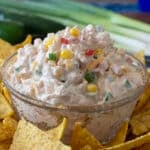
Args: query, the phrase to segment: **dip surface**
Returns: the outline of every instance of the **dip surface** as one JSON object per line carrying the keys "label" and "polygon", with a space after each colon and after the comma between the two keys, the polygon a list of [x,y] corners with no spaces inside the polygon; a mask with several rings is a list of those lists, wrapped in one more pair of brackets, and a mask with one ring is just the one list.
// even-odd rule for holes
{"label": "dip surface", "polygon": [[65,29],[56,33],[49,33],[43,40],[39,39],[35,39],[33,44],[28,45],[18,50],[16,61],[8,67],[8,80],[11,86],[13,84],[13,88],[20,92],[24,94],[51,104],[55,106],[60,105],[93,105],[107,103],[111,101],[115,98],[120,96],[126,93],[130,90],[144,85],[143,77],[143,73],[139,66],[138,61],[133,57],[127,54],[122,50],[113,47],[113,42],[108,33],[102,30],[100,27],[96,26],[89,25],[82,29],[76,26],[72,27],[73,28],[68,27]]}

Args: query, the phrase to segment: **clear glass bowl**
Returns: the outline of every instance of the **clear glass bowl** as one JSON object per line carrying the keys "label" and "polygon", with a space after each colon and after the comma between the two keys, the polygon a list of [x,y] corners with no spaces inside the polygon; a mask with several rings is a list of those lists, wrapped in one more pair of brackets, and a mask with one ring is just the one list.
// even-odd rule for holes
{"label": "clear glass bowl", "polygon": [[8,74],[7,70],[10,65],[15,61],[16,57],[16,53],[10,57],[6,60],[2,68],[2,75],[3,81],[6,86],[9,90],[12,98],[13,105],[19,117],[23,117],[29,121],[35,124],[42,129],[46,130],[54,127],[58,125],[62,121],[63,117],[68,118],[68,124],[65,132],[64,139],[65,143],[69,143],[70,138],[73,127],[75,122],[80,122],[98,139],[103,143],[106,143],[112,139],[122,123],[125,121],[128,121],[132,113],[137,100],[145,88],[148,81],[148,77],[146,69],[142,63],[135,58],[138,63],[140,69],[143,73],[143,77],[145,84],[139,88],[133,89],[129,92],[115,99],[110,102],[103,105],[80,106],[67,106],[55,107],[48,103],[35,99],[17,91],[12,87],[14,86],[10,84],[8,78]]}

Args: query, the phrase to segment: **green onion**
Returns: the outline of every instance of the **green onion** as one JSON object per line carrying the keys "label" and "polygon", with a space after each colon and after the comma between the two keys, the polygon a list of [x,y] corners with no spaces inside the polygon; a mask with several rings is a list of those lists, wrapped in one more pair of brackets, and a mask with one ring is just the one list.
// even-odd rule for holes
{"label": "green onion", "polygon": [[105,94],[103,98],[104,103],[105,102],[109,101],[112,97],[112,94],[109,92],[105,92]]}
{"label": "green onion", "polygon": [[148,48],[148,45],[146,43],[142,42],[139,40],[131,38],[125,36],[112,33],[110,34],[112,38],[115,42],[116,47],[124,48],[125,49],[129,52],[130,52],[134,53],[139,51],[140,50],[144,50]]}
{"label": "green onion", "polygon": [[[69,9],[74,10],[77,12],[89,14],[97,17],[97,21],[99,18],[99,20],[103,18],[104,19],[109,20],[110,23],[113,24],[129,28],[133,28],[138,30],[148,32],[150,33],[150,26],[148,24],[141,22],[137,20],[131,19],[127,17],[117,14],[109,10],[106,10],[102,8],[98,8],[94,6],[84,3],[74,1],[66,0],[45,0],[41,1],[49,4],[52,4],[58,6],[59,4],[59,8]],[[32,1],[36,1],[38,0],[34,0]]]}
{"label": "green onion", "polygon": [[20,67],[16,67],[15,70],[16,72],[20,72],[21,71],[21,67],[19,66]]}
{"label": "green onion", "polygon": [[58,60],[57,59],[57,57],[55,53],[51,53],[50,52],[49,57],[48,59],[54,61]]}
{"label": "green onion", "polygon": [[130,80],[125,80],[125,83],[124,84],[126,88],[131,88],[132,86],[130,82],[128,81]]}
{"label": "green onion", "polygon": [[42,75],[42,71],[40,70],[36,70],[35,73],[40,76]]}
{"label": "green onion", "polygon": [[92,72],[87,71],[86,73],[85,71],[84,79],[88,81],[90,83],[94,81],[95,79],[95,74],[96,73]]}

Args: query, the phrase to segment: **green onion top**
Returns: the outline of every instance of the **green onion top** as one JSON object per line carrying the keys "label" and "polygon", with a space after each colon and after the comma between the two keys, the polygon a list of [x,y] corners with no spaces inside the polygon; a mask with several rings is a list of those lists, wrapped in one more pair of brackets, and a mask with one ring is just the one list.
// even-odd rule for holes
{"label": "green onion top", "polygon": [[16,67],[15,70],[16,72],[20,72],[21,71],[21,67],[19,66],[20,67]]}
{"label": "green onion top", "polygon": [[92,57],[95,59],[99,58],[95,55]]}
{"label": "green onion top", "polygon": [[55,53],[51,53],[50,52],[49,57],[48,59],[54,61],[58,60],[57,59],[57,57]]}
{"label": "green onion top", "polygon": [[84,79],[88,81],[90,83],[94,81],[95,79],[95,73],[93,72],[85,72]]}
{"label": "green onion top", "polygon": [[42,71],[40,70],[36,70],[35,73],[40,76],[42,75]]}
{"label": "green onion top", "polygon": [[103,100],[105,102],[109,101],[112,97],[112,94],[109,92],[105,92],[105,94]]}
{"label": "green onion top", "polygon": [[132,86],[130,82],[128,81],[130,80],[126,80],[124,84],[126,88],[131,88]]}

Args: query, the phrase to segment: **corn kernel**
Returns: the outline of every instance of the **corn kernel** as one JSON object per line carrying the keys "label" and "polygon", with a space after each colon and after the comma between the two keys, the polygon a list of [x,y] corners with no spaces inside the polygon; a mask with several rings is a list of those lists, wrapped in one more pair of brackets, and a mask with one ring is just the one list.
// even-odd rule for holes
{"label": "corn kernel", "polygon": [[71,27],[70,32],[71,35],[76,37],[79,36],[80,32],[78,28],[72,28]]}
{"label": "corn kernel", "polygon": [[96,49],[94,53],[96,56],[101,54],[103,51],[102,49]]}
{"label": "corn kernel", "polygon": [[55,37],[54,36],[52,37],[48,40],[46,41],[44,45],[45,45],[46,49],[47,48],[54,43]]}
{"label": "corn kernel", "polygon": [[60,54],[60,58],[67,59],[71,59],[73,56],[73,52],[70,50],[62,50]]}
{"label": "corn kernel", "polygon": [[34,70],[36,70],[37,69],[39,65],[37,61],[33,61],[31,65],[31,69]]}
{"label": "corn kernel", "polygon": [[97,91],[97,86],[96,85],[91,83],[92,84],[88,84],[87,87],[87,92],[92,93],[96,93]]}

